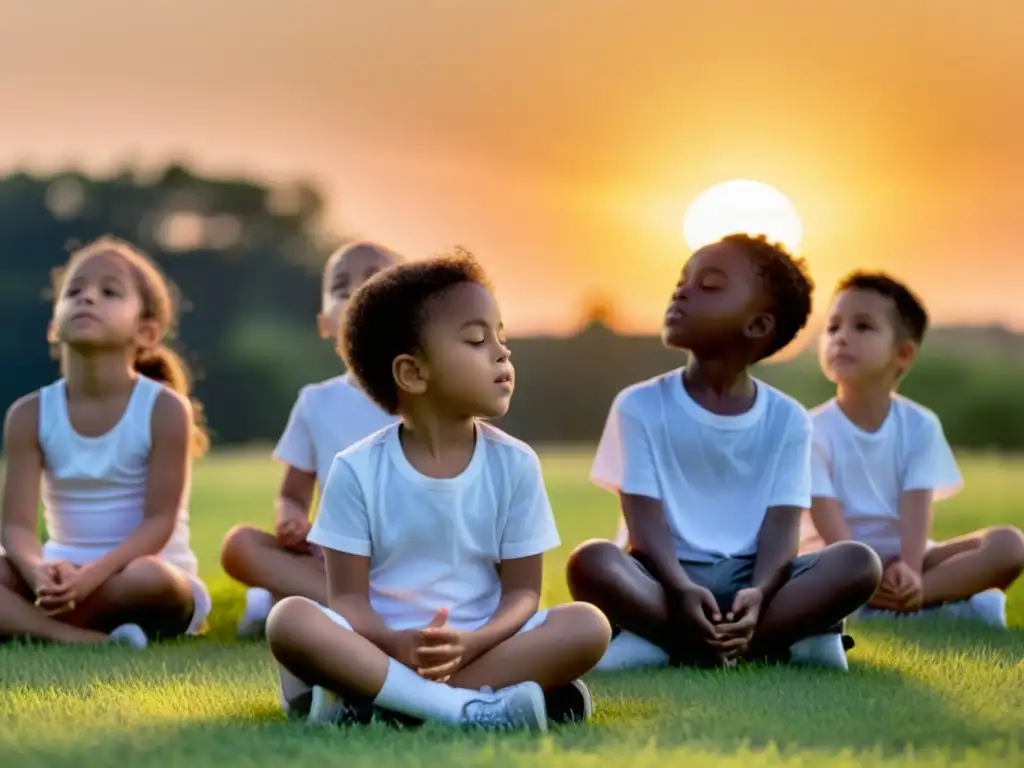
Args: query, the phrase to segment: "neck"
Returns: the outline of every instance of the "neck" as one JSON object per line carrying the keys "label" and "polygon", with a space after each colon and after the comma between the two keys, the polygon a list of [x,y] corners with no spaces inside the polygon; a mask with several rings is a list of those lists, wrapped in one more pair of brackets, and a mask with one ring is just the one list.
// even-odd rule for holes
{"label": "neck", "polygon": [[62,371],[68,390],[73,393],[90,396],[117,394],[132,386],[136,377],[130,361],[120,352],[92,352],[86,354],[65,346],[62,351]]}
{"label": "neck", "polygon": [[693,354],[685,368],[684,379],[690,389],[705,391],[718,397],[748,397],[753,395],[755,388],[749,373],[749,364],[745,361],[722,359],[702,359]]}
{"label": "neck", "polygon": [[417,470],[427,475],[437,477],[452,477],[461,473],[468,464],[474,450],[476,438],[475,419],[467,417],[454,418],[437,412],[424,406],[414,406],[403,413],[401,438],[403,447],[409,460]]}
{"label": "neck", "polygon": [[876,431],[884,422],[890,407],[893,392],[889,385],[880,383],[854,386],[841,384],[837,387],[836,401],[842,411],[851,422],[867,431]]}

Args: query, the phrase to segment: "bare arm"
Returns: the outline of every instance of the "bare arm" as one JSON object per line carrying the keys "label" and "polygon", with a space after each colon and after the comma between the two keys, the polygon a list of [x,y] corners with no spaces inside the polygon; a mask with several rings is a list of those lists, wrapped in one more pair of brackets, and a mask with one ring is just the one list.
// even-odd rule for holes
{"label": "bare arm", "polygon": [[543,555],[539,554],[521,558],[503,560],[500,564],[501,599],[495,612],[484,626],[471,633],[467,645],[469,651],[464,654],[464,664],[480,656],[516,634],[538,610],[543,576]]}
{"label": "bare arm", "polygon": [[669,593],[678,595],[694,585],[680,564],[676,555],[673,538],[668,526],[661,501],[650,497],[620,493],[622,511],[629,531],[631,548],[647,557],[656,572],[651,574],[663,587]]}
{"label": "bare arm", "polygon": [[813,497],[810,513],[814,526],[824,542],[828,545],[838,542],[851,540],[851,535],[843,514],[842,508],[837,498],[829,497]]}
{"label": "bare arm", "polygon": [[37,393],[22,398],[11,406],[6,416],[4,434],[4,450],[6,468],[0,524],[0,542],[13,566],[34,592],[37,588],[36,575],[41,559],[41,544],[38,532],[38,514],[39,490],[43,461],[38,439],[39,400]]}
{"label": "bare arm", "polygon": [[791,561],[796,557],[799,546],[799,523],[803,510],[795,506],[777,506],[768,508],[758,536],[753,582],[753,586],[761,592],[764,602],[768,602],[783,585]]}
{"label": "bare arm", "polygon": [[369,602],[369,590],[370,558],[324,548],[327,581],[328,606],[347,620],[356,633],[367,639],[392,658],[398,658],[397,633],[387,627]]}
{"label": "bare arm", "polygon": [[900,497],[899,506],[901,547],[900,559],[917,573],[921,573],[928,540],[931,531],[933,490],[913,490],[904,492]]}
{"label": "bare arm", "polygon": [[308,519],[316,483],[316,474],[298,469],[288,465],[275,501],[275,515],[278,523],[291,517],[300,517]]}
{"label": "bare arm", "polygon": [[166,389],[158,397],[154,406],[151,419],[152,443],[148,466],[145,500],[142,523],[112,550],[89,565],[97,571],[100,584],[140,557],[158,554],[169,542],[174,531],[190,473],[190,458],[189,454],[192,424],[191,406],[188,400]]}

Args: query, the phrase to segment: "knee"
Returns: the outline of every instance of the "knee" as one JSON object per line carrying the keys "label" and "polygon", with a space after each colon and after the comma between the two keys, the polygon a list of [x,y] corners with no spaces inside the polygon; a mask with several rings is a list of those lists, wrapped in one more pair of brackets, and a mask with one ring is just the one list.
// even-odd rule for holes
{"label": "knee", "polygon": [[256,528],[246,525],[238,525],[229,530],[222,541],[220,561],[225,572],[236,578],[239,571],[244,567],[244,563],[250,559],[252,552],[266,540],[268,534]]}
{"label": "knee", "polygon": [[191,605],[193,597],[191,588],[187,578],[180,570],[163,561],[158,556],[143,556],[135,560],[122,572],[128,582],[127,588],[137,597],[144,597],[149,601],[165,604]]}
{"label": "knee", "polygon": [[282,649],[293,649],[296,645],[300,645],[305,627],[313,617],[315,612],[320,612],[317,604],[307,598],[299,596],[291,596],[281,600],[274,605],[267,618],[265,634],[272,652],[276,657]]}
{"label": "knee", "polygon": [[829,548],[838,570],[845,575],[846,584],[851,591],[866,595],[866,599],[870,598],[877,589],[882,580],[883,568],[879,555],[870,547],[860,542],[847,541],[836,544]]}
{"label": "knee", "polygon": [[591,540],[581,544],[570,554],[567,564],[566,576],[570,591],[575,599],[584,599],[588,596],[592,596],[595,590],[603,590],[609,585],[610,575],[610,566],[618,558],[622,558],[622,552],[613,542],[605,540]]}
{"label": "knee", "polygon": [[998,526],[989,530],[986,535],[986,546],[989,562],[1002,571],[1012,580],[1019,576],[1024,569],[1024,534],[1018,528],[1011,526]]}
{"label": "knee", "polygon": [[574,602],[551,609],[564,624],[566,636],[573,638],[573,644],[580,655],[591,659],[594,664],[603,656],[611,640],[612,632],[611,624],[603,612],[594,605],[584,602]]}

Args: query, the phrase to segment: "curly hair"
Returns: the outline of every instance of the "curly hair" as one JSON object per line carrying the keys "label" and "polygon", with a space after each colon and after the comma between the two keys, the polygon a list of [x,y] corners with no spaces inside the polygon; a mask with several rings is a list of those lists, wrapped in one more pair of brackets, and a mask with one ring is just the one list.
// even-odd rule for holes
{"label": "curly hair", "polygon": [[721,241],[739,247],[750,258],[756,269],[767,285],[770,298],[770,311],[775,321],[772,337],[755,362],[768,358],[787,346],[805,326],[811,313],[814,283],[809,274],[805,260],[791,255],[782,244],[770,242],[764,235],[733,234],[725,237]]}
{"label": "curly hair", "polygon": [[413,354],[421,349],[422,332],[435,300],[455,286],[470,282],[491,289],[484,272],[471,253],[458,248],[453,254],[418,262],[393,265],[376,274],[357,289],[348,305],[340,350],[347,367],[367,394],[388,413],[395,414],[399,406],[399,391],[393,375],[393,362],[400,355]]}
{"label": "curly hair", "polygon": [[835,293],[847,290],[856,290],[873,292],[891,300],[894,306],[897,335],[904,339],[910,339],[919,345],[923,340],[929,325],[928,314],[921,300],[904,284],[883,272],[872,272],[857,270],[843,277],[836,286]]}

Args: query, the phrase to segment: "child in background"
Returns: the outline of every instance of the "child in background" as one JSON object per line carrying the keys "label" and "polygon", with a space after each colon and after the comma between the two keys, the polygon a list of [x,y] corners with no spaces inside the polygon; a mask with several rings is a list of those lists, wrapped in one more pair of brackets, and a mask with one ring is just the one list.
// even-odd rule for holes
{"label": "child in background", "polygon": [[836,397],[812,411],[814,435],[812,508],[806,520],[802,551],[810,552],[837,542],[853,540],[867,543],[879,553],[885,566],[882,582],[863,615],[883,611],[906,615],[941,604],[943,613],[1006,627],[1005,592],[1024,569],[1024,536],[1017,528],[1001,526],[974,532],[943,543],[930,541],[933,502],[952,496],[962,488],[962,478],[938,417],[926,408],[894,393],[897,385],[912,366],[928,325],[927,311],[908,288],[885,274],[856,272],[839,282],[821,342],[820,359],[823,372],[837,387]]}
{"label": "child in background", "polygon": [[801,513],[810,506],[811,429],[807,413],[796,401],[751,376],[748,367],[786,347],[808,320],[813,287],[801,263],[761,238],[735,235],[697,251],[685,266],[665,316],[663,339],[668,346],[691,353],[687,366],[625,389],[614,401],[593,465],[593,481],[619,495],[624,521],[626,550],[609,541],[585,542],[570,556],[568,579],[573,598],[597,605],[620,630],[597,669],[610,669],[682,663],[703,666],[732,666],[740,658],[802,662],[847,669],[841,621],[871,598],[882,570],[876,555],[865,545],[845,541],[812,556],[796,557]]}
{"label": "child in background", "polygon": [[[273,456],[286,467],[275,505],[275,524],[273,534],[249,525],[236,526],[226,535],[222,547],[222,565],[229,575],[248,586],[245,608],[237,629],[240,637],[261,637],[273,602],[287,596],[301,595],[326,605],[326,578],[321,550],[306,541],[310,528],[309,512],[316,487],[322,489],[335,454],[396,420],[373,402],[348,373],[320,383],[306,386],[300,392]],[[339,249],[328,259],[323,272],[322,306],[316,322],[321,337],[336,346],[346,305],[357,288],[375,273],[401,260],[397,255],[377,244],[357,242]]]}
{"label": "child in background", "polygon": [[[7,468],[0,531],[4,552],[0,559],[0,637],[19,636],[60,643],[100,643],[115,640],[144,648],[148,635],[172,636],[199,632],[212,606],[209,593],[197,574],[197,560],[190,547],[188,515],[190,459],[205,450],[207,438],[195,417],[200,411],[189,400],[189,376],[183,361],[161,342],[175,327],[175,307],[169,284],[153,263],[128,243],[106,236],[74,253],[59,280],[49,342],[59,347],[62,378],[10,406],[4,433]],[[41,479],[48,541],[41,545],[36,524]]]}
{"label": "child in background", "polygon": [[286,710],[319,722],[365,722],[376,709],[454,725],[545,730],[548,721],[586,720],[592,708],[589,692],[578,678],[593,667],[605,650],[611,633],[606,618],[591,606],[578,603],[538,611],[545,553],[560,544],[536,454],[526,445],[483,421],[506,414],[513,390],[513,369],[498,306],[478,265],[466,254],[388,269],[365,284],[352,299],[343,336],[343,356],[360,385],[385,410],[401,420],[345,450],[334,459],[309,540],[325,549],[328,608],[302,596],[284,599],[273,608],[266,629],[271,650],[281,666],[282,700]]}

